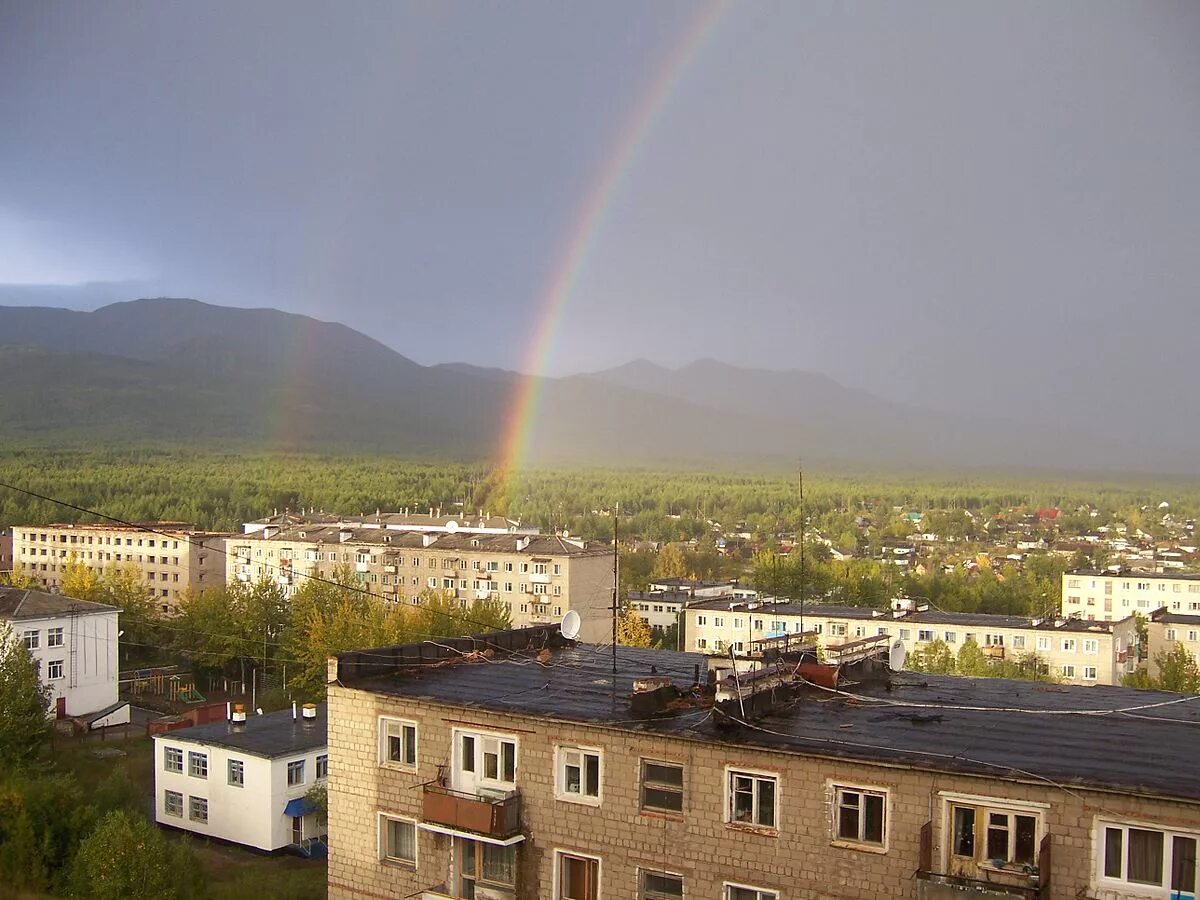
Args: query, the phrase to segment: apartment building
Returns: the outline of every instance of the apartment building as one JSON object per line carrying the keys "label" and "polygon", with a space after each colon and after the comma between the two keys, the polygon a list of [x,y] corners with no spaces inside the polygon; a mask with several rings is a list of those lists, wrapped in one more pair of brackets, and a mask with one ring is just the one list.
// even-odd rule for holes
{"label": "apartment building", "polygon": [[415,603],[426,589],[452,592],[465,606],[476,600],[493,599],[506,603],[514,626],[559,622],[569,609],[579,613],[583,623],[582,639],[599,642],[610,634],[613,560],[611,548],[549,535],[508,533],[432,532],[305,524],[283,528],[268,527],[257,533],[239,535],[229,541],[226,578],[230,581],[255,582],[265,577],[275,580],[290,597],[308,576],[332,577],[340,567],[349,566],[363,586],[388,603]]}
{"label": "apartment building", "polygon": [[6,573],[11,571],[13,567],[13,539],[11,530],[7,529],[0,529],[0,573]]}
{"label": "apartment building", "polygon": [[1116,572],[1104,570],[1075,570],[1063,574],[1061,615],[1099,621],[1116,621],[1130,617],[1135,613],[1148,617],[1152,611],[1165,607],[1172,613],[1200,615],[1200,575],[1175,573],[1148,574],[1139,572]]}
{"label": "apartment building", "polygon": [[1084,685],[1115,685],[1138,665],[1136,620],[1129,616],[1120,621],[1093,621],[1062,617],[1046,619],[1002,615],[941,612],[909,600],[896,600],[891,611],[843,605],[763,601],[741,601],[729,597],[694,602],[683,610],[686,651],[723,656],[756,654],[784,635],[806,635],[826,650],[868,637],[887,635],[902,642],[908,653],[941,639],[955,654],[967,640],[974,640],[991,659],[1017,659],[1033,653],[1062,683]]}
{"label": "apartment building", "polygon": [[376,511],[374,515],[348,516],[310,509],[297,512],[287,511],[242,524],[243,532],[250,535],[271,528],[282,528],[304,525],[346,526],[354,528],[373,528],[406,531],[487,534],[538,534],[539,530],[534,526],[524,525],[519,521],[491,515],[480,510],[476,516],[444,515],[440,508],[430,507],[427,515],[406,508],[395,512]]}
{"label": "apartment building", "polygon": [[225,533],[199,531],[185,522],[146,522],[129,527],[106,524],[62,524],[35,526],[19,526],[13,529],[14,569],[38,581],[44,587],[52,590],[60,588],[68,565],[73,561],[83,564],[97,574],[114,566],[135,567],[152,593],[158,611],[168,615],[176,612],[181,599],[189,588],[196,590],[225,584]]}
{"label": "apartment building", "polygon": [[1181,645],[1196,659],[1200,659],[1200,614],[1189,615],[1173,612],[1166,608],[1155,611],[1146,621],[1147,641],[1147,669],[1150,676],[1156,678],[1161,674],[1156,658],[1160,653],[1173,650],[1177,645]]}
{"label": "apartment building", "polygon": [[326,830],[315,806],[304,798],[310,789],[326,784],[328,774],[327,723],[324,706],[309,705],[300,713],[295,709],[250,716],[238,709],[226,720],[154,735],[155,817],[158,824],[267,851],[291,847],[307,855],[324,855]]}
{"label": "apartment building", "polygon": [[[736,700],[714,699],[703,655],[619,648],[615,674],[609,654],[565,640],[551,627],[340,654],[329,665],[330,834],[329,897],[517,900],[600,900],[604,898],[719,900],[859,900],[871,898],[1195,898],[1200,830],[1200,775],[1194,765],[1195,708],[1146,706],[1174,696],[1107,687],[1048,691],[1032,682],[898,675],[889,682],[856,678],[852,696],[797,680]],[[1136,705],[1159,722],[1093,713]]]}
{"label": "apartment building", "polygon": [[119,608],[38,591],[0,586],[0,618],[11,627],[12,639],[21,641],[36,662],[43,685],[49,688],[51,696],[50,714],[59,717],[84,717],[92,727],[128,723],[130,706],[118,702],[118,668]]}

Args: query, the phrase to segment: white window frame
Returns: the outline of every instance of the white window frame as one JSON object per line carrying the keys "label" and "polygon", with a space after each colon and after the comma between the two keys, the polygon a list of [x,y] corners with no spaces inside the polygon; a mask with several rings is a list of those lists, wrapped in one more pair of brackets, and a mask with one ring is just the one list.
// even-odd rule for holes
{"label": "white window frame", "polygon": [[[725,825],[740,829],[749,829],[764,832],[778,833],[779,828],[781,789],[781,778],[780,773],[726,765],[724,781],[725,785],[724,819]],[[735,775],[755,779],[756,783],[753,793],[753,822],[740,822],[733,818],[734,787],[733,782]],[[768,825],[759,823],[760,799],[757,782],[771,779],[774,783],[773,824]]]}
{"label": "white window frame", "polygon": [[[890,845],[891,805],[891,788],[874,785],[865,785],[828,779],[826,784],[831,810],[831,841],[833,845],[882,854],[887,853]],[[865,823],[864,808],[860,798],[859,813],[859,839],[840,836],[840,822],[843,796],[847,793],[876,797],[882,800],[883,809],[881,841],[878,843],[862,838]]]}
{"label": "white window frame", "polygon": [[[419,764],[419,730],[417,722],[390,716],[378,716],[378,758],[380,766],[413,772],[417,771]],[[390,742],[393,737],[399,738],[402,758],[398,761],[390,757]],[[412,729],[412,761],[406,758],[408,744],[405,733],[407,729]],[[392,727],[397,727],[398,734],[392,734]]]}
{"label": "white window frame", "polygon": [[328,778],[328,768],[329,758],[328,754],[321,754],[316,756],[314,773],[316,781],[321,781]]}
{"label": "white window frame", "polygon": [[56,659],[47,661],[47,680],[60,680],[65,677],[65,661],[62,659]]}
{"label": "white window frame", "polygon": [[[167,746],[163,746],[163,771],[181,774],[185,772],[186,761],[185,754],[182,748]],[[172,758],[177,759],[178,765],[174,767],[171,763]]]}
{"label": "white window frame", "polygon": [[555,847],[553,854],[554,869],[553,874],[553,900],[576,900],[576,898],[566,898],[562,892],[561,875],[563,857],[595,861],[596,867],[595,900],[599,900],[602,896],[603,874],[603,862],[601,857],[589,853]]}
{"label": "white window frame", "polygon": [[[485,788],[511,790],[515,788],[517,774],[520,768],[520,742],[517,736],[512,734],[467,728],[456,728],[452,730],[452,747],[451,752],[452,772],[455,777],[462,771],[462,738],[473,737],[475,757],[472,762],[474,769],[472,773],[476,784]],[[513,747],[513,780],[506,780],[501,777],[496,779],[488,778],[484,773],[485,741],[496,741],[500,743],[511,743]],[[503,775],[503,751],[498,747],[497,773]]]}
{"label": "white window frame", "polygon": [[[556,745],[555,752],[555,798],[562,801],[595,806],[601,805],[603,797],[604,754],[600,748],[571,745]],[[597,763],[595,795],[586,792],[587,769],[586,756],[595,756]],[[567,769],[571,764],[579,767],[579,792],[568,791]]]}
{"label": "white window frame", "polygon": [[[208,754],[196,751],[188,751],[187,756],[187,774],[192,777],[207,779],[208,775]],[[198,774],[195,770],[200,767],[195,764],[198,762],[202,763],[203,770],[203,774]]]}
{"label": "white window frame", "polygon": [[[207,798],[192,796],[188,796],[188,820],[194,822],[207,825],[209,821],[209,817],[208,802]],[[195,816],[193,804],[198,802],[203,804],[203,819],[196,815]]]}
{"label": "white window frame", "polygon": [[[416,869],[418,865],[419,855],[419,830],[416,820],[383,812],[379,812],[377,816],[377,855],[380,862],[386,864]],[[394,821],[411,826],[413,830],[413,860],[408,860],[401,857],[388,856],[388,845],[387,822]]]}
{"label": "white window frame", "polygon": [[46,644],[47,648],[64,646],[65,639],[63,627],[56,627],[47,629],[47,640]]}
{"label": "white window frame", "polygon": [[[1014,815],[1032,816],[1035,820],[1034,848],[1034,864],[1036,864],[1047,826],[1046,822],[1050,804],[952,792],[938,792],[941,803],[942,833],[945,837],[942,850],[943,871],[950,871],[951,861],[955,856],[953,852],[953,806],[975,806],[977,817],[981,812],[985,819],[982,846],[975,847],[975,864],[985,869],[992,869],[986,855],[986,817],[990,812],[1008,814],[1010,818],[1010,846],[1015,842],[1015,824],[1011,820]],[[978,818],[975,833],[979,833]]]}
{"label": "white window frame", "polygon": [[[1102,890],[1115,890],[1139,896],[1151,896],[1167,898],[1172,895],[1170,880],[1173,868],[1174,837],[1179,837],[1197,841],[1200,856],[1200,830],[1171,827],[1142,820],[1122,821],[1108,818],[1096,818],[1093,831],[1093,849],[1094,875],[1097,887]],[[1128,834],[1130,829],[1158,832],[1163,835],[1162,876],[1159,885],[1127,880],[1129,839]],[[1122,877],[1110,877],[1105,874],[1106,832],[1108,828],[1120,829],[1122,833],[1121,864]],[[1200,872],[1196,872],[1197,886],[1200,887]]]}
{"label": "white window frame", "polygon": [[[166,789],[163,795],[163,805],[164,815],[182,819],[185,811],[185,800],[183,792]],[[177,805],[173,807],[171,801],[173,799],[177,800]]]}
{"label": "white window frame", "polygon": [[[287,761],[285,773],[286,781],[288,787],[302,786],[307,783],[306,763],[306,759],[303,758],[295,760]],[[293,781],[293,772],[298,773],[298,778]]]}
{"label": "white window frame", "polygon": [[755,891],[757,895],[756,900],[781,900],[781,895],[779,891],[772,889],[732,882],[724,882],[722,886],[722,900],[730,900],[733,896],[733,889]]}
{"label": "white window frame", "polygon": [[[245,773],[244,760],[236,758],[231,758],[227,760],[227,785],[241,788],[245,786]],[[235,780],[234,776],[235,766],[237,771],[237,779]]]}

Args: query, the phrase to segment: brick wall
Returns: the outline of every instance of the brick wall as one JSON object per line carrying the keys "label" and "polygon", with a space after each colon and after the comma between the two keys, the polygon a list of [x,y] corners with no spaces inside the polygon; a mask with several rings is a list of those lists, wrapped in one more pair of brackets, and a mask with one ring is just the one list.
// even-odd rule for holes
{"label": "brick wall", "polygon": [[[517,784],[522,794],[525,842],[519,845],[518,898],[551,898],[555,848],[601,857],[601,898],[636,898],[639,867],[682,873],[688,898],[720,900],[724,881],[777,890],[781,899],[918,897],[919,834],[924,823],[933,822],[933,869],[944,872],[945,791],[1041,805],[1042,827],[1052,840],[1051,898],[1118,897],[1092,889],[1094,823],[1099,814],[1195,828],[1200,819],[1198,805],[937,772],[929,770],[795,755],[753,748],[492,713],[381,695],[330,685],[329,897],[408,897],[447,880],[451,838],[418,830],[418,868],[379,862],[377,835],[378,812],[421,819],[421,784],[436,778],[439,765],[449,765],[452,728],[473,726],[514,736],[518,739]],[[888,791],[886,850],[839,847],[833,839],[833,782]],[[779,773],[779,831],[765,834],[724,823],[727,766]],[[563,743],[602,749],[602,804],[596,808],[555,799],[555,745]],[[682,762],[686,787],[683,817],[677,819],[639,812],[640,758]],[[378,723],[381,714],[418,722],[418,772],[399,772],[378,766]]]}

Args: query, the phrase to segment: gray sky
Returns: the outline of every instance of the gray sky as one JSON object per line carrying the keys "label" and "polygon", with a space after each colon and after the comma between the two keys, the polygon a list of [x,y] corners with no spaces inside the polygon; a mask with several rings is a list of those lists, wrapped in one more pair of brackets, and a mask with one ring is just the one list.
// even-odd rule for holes
{"label": "gray sky", "polygon": [[[1148,427],[1156,415],[1195,419],[1195,348],[1200,318],[1200,3],[958,2],[937,3],[742,3],[724,11],[655,116],[614,191],[569,299],[547,362],[552,373],[598,369],[642,356],[673,366],[704,355],[747,366],[811,369],[888,397],[931,406],[1053,419],[1065,408]],[[424,363],[459,361],[519,368],[527,357],[543,297],[584,203],[675,47],[704,10],[695,3],[67,3],[0,0],[0,283],[134,282],[76,292],[0,289],[0,301],[82,305],[160,292],[230,305],[267,305],[341,321]]]}

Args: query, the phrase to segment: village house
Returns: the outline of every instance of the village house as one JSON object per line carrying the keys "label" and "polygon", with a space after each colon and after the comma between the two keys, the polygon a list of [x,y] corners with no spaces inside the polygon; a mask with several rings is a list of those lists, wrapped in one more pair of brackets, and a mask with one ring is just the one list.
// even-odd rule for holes
{"label": "village house", "polygon": [[602,650],[568,641],[554,628],[531,629],[339,654],[328,663],[331,755],[329,897],[524,900],[597,900],[620,897],[731,900],[861,900],[865,898],[1095,898],[1099,900],[1194,898],[1200,833],[1200,776],[1192,762],[1198,711],[1188,706],[1157,707],[1175,696],[1108,687],[1046,689],[1035,683],[890,673],[876,659],[859,659],[843,691],[832,667],[780,657],[761,687],[727,678],[714,683],[702,655],[626,648]]}

